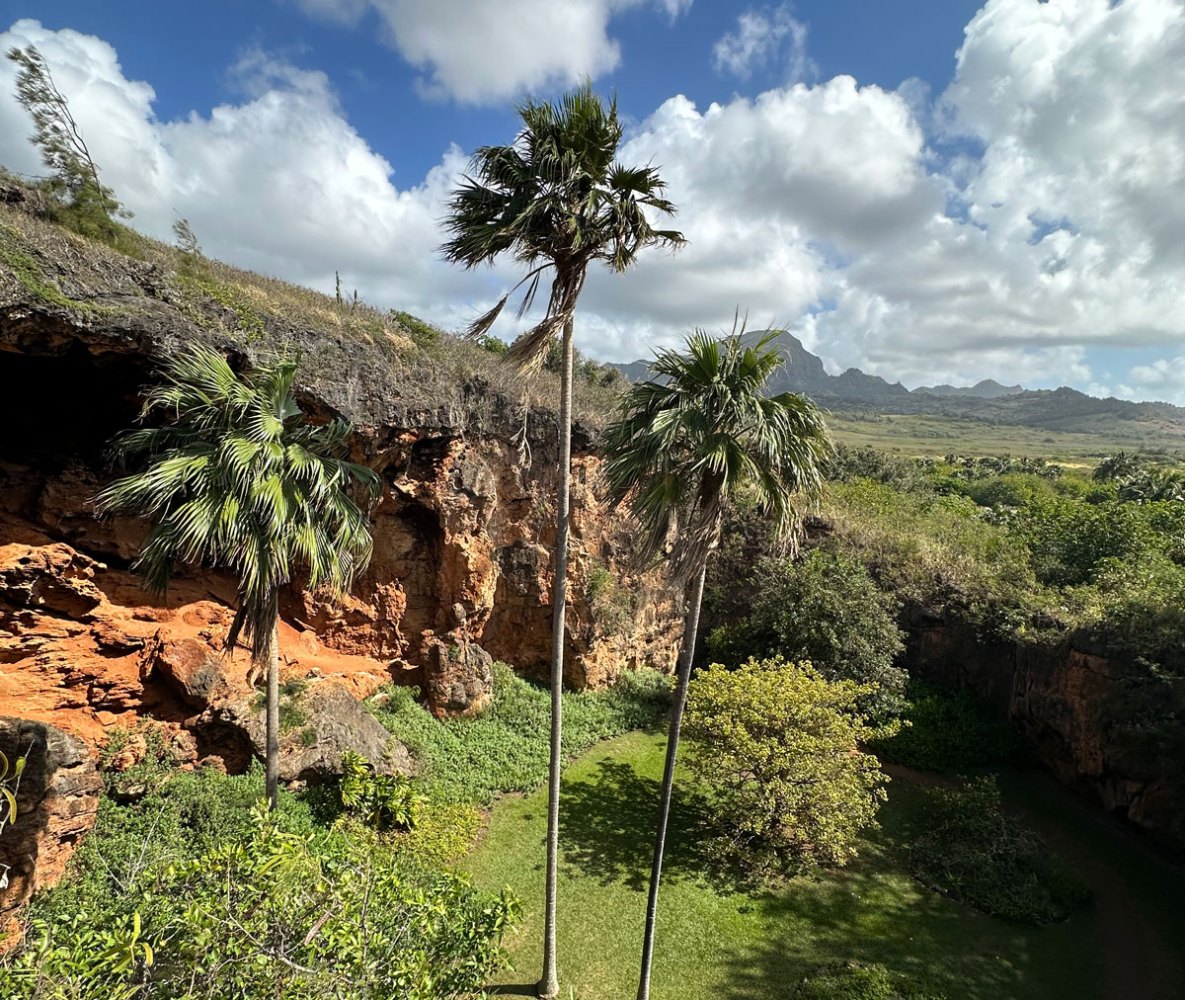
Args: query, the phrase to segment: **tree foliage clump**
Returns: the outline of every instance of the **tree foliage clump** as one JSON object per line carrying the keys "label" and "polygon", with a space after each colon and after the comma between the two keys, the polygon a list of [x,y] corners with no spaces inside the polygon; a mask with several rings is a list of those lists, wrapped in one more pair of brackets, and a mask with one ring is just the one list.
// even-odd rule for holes
{"label": "tree foliage clump", "polygon": [[101,182],[98,168],[83,137],[81,129],[71,111],[66,97],[58,87],[46,59],[35,46],[29,45],[23,48],[13,47],[6,55],[17,67],[16,100],[30,115],[34,128],[31,140],[41,153],[43,163],[52,173],[37,188],[49,198],[46,215],[84,235],[111,243],[118,242],[122,229],[115,220],[130,215],[119,203],[112,190]]}
{"label": "tree foliage clump", "polygon": [[901,630],[896,624],[897,600],[877,588],[861,564],[845,556],[813,550],[800,559],[767,558],[758,563],[755,573],[755,595],[748,615],[735,624],[722,626],[711,633],[707,644],[711,657],[729,663],[778,655],[792,661],[807,660],[829,680],[849,679],[873,688],[868,706],[880,714],[900,710],[906,679],[906,672],[893,664],[904,648]]}
{"label": "tree foliage clump", "polygon": [[723,857],[760,876],[772,876],[818,865],[843,865],[856,855],[860,832],[874,825],[879,804],[886,799],[886,777],[875,757],[859,749],[873,738],[895,727],[874,727],[858,707],[872,688],[846,680],[830,682],[808,663],[790,663],[778,658],[750,661],[733,670],[714,664],[691,680],[685,730],[690,743],[689,765],[706,798],[713,821],[722,834],[715,845]]}
{"label": "tree foliage clump", "polygon": [[281,996],[295,1000],[320,1000],[331,997],[422,1000],[471,997],[480,991],[503,959],[499,940],[517,915],[517,904],[506,895],[494,899],[475,892],[461,875],[409,867],[375,840],[331,840],[290,832],[276,813],[256,807],[247,836],[222,839],[203,852],[144,873],[138,907],[129,918],[101,923],[82,911],[73,926],[34,919],[25,946],[8,972],[17,997],[49,1000],[106,1000],[110,997],[197,1000]]}
{"label": "tree foliage clump", "polygon": [[1039,836],[1002,811],[1000,790],[994,777],[986,776],[971,780],[964,788],[930,788],[924,826],[912,844],[911,863],[915,877],[925,885],[963,901],[984,912],[1010,920],[1038,924],[1062,920],[1089,898],[1089,889],[1080,876],[1046,846]]}

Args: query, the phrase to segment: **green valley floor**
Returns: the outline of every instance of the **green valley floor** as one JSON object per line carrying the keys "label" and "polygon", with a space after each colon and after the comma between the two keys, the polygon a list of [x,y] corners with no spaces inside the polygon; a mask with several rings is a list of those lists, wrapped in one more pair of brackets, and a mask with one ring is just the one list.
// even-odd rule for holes
{"label": "green valley floor", "polygon": [[[659,921],[652,995],[667,1000],[787,1000],[803,977],[818,966],[841,961],[878,962],[916,977],[953,1000],[1175,1000],[1185,995],[1185,878],[1040,777],[1017,775],[1005,779],[1006,794],[1079,867],[1095,889],[1096,902],[1063,924],[1036,928],[1004,923],[922,888],[907,875],[905,855],[911,823],[916,822],[922,791],[907,779],[893,781],[882,823],[858,861],[843,871],[796,879],[774,891],[751,891],[704,877],[695,817],[676,799]],[[567,768],[563,779],[559,954],[564,1000],[630,1000],[634,998],[664,736],[637,732],[601,744]],[[519,929],[508,941],[514,965],[491,992],[529,996],[539,972],[546,798],[542,791],[526,796],[506,796],[494,808],[483,839],[464,864],[479,885],[493,890],[509,885],[525,904]]]}

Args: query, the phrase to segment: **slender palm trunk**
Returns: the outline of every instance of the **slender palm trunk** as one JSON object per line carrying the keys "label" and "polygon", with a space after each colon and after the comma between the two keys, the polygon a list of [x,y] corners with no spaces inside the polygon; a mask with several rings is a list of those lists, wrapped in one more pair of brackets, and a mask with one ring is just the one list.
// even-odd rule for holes
{"label": "slender palm trunk", "polygon": [[265,656],[267,673],[266,696],[266,750],[265,757],[266,779],[266,793],[269,807],[274,810],[278,807],[279,721],[278,615],[270,628]]}
{"label": "slender palm trunk", "polygon": [[693,584],[679,659],[678,678],[669,732],[661,794],[661,803],[649,891],[638,1000],[649,1000],[651,971],[659,889],[672,794],[674,773],[688,686],[697,637],[706,572],[706,562]]}
{"label": "slender palm trunk", "polygon": [[556,998],[559,992],[556,952],[556,926],[561,758],[563,671],[565,637],[566,585],[568,557],[571,462],[571,409],[573,354],[573,323],[570,317],[564,324],[562,344],[563,363],[559,423],[560,479],[557,501],[557,512],[550,682],[551,686],[551,721],[546,874],[545,919],[543,970],[538,986],[538,995],[542,998]]}

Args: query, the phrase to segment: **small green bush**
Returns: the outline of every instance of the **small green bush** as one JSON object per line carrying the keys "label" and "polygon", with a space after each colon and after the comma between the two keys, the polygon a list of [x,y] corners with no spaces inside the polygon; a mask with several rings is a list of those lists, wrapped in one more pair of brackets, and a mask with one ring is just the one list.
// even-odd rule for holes
{"label": "small green bush", "polygon": [[440,346],[443,335],[439,329],[419,318],[405,311],[399,310],[391,310],[390,316],[408,335],[417,346],[426,351],[430,351]]}
{"label": "small green bush", "polygon": [[386,830],[393,827],[407,829],[416,825],[424,808],[424,798],[416,793],[410,780],[400,775],[387,775],[376,773],[366,758],[351,749],[342,753],[342,772],[338,785],[341,805],[344,810],[356,816],[372,830]]}
{"label": "small green bush", "polygon": [[903,712],[905,723],[893,737],[874,742],[870,747],[881,759],[920,770],[961,773],[969,769],[1018,761],[1024,755],[1023,743],[1015,731],[967,692],[949,690],[918,680],[911,680],[907,690]]}
{"label": "small green bush", "polygon": [[586,595],[596,628],[603,635],[623,635],[633,623],[636,612],[633,595],[630,590],[622,586],[609,568],[601,561],[594,561],[588,572],[586,580]]}
{"label": "small green bush", "polygon": [[979,777],[956,789],[928,789],[924,825],[913,841],[911,863],[914,876],[926,886],[960,900],[985,913],[1018,922],[1040,924],[1062,920],[1089,898],[1088,885],[1063,861],[1045,846],[1041,838],[1002,811],[999,787],[994,777]]}
{"label": "small green bush", "polygon": [[[477,718],[437,720],[420,705],[414,689],[390,688],[381,703],[371,702],[372,711],[382,724],[417,756],[422,779],[433,802],[483,805],[502,792],[528,792],[545,783],[548,774],[550,726],[550,693],[515,675],[507,665],[495,664],[493,704]],[[655,723],[670,706],[670,681],[655,671],[624,672],[614,687],[601,691],[564,694],[563,754],[569,760],[598,741]]]}
{"label": "small green bush", "polygon": [[819,970],[803,981],[793,995],[796,1000],[947,1000],[944,995],[926,989],[904,974],[893,972],[878,964],[843,963]]}
{"label": "small green bush", "polygon": [[1025,507],[1037,500],[1055,498],[1057,492],[1049,479],[1032,473],[1018,473],[1014,472],[982,479],[965,481],[961,491],[982,507]]}

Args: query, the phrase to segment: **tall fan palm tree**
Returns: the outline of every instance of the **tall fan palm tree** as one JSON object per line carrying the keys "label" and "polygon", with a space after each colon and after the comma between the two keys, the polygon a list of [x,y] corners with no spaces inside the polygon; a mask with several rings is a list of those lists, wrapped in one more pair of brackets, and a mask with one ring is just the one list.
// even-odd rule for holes
{"label": "tall fan palm tree", "polygon": [[661,556],[673,538],[670,556],[675,577],[690,587],[667,750],[650,886],[638,999],[648,999],[659,888],[675,768],[709,555],[718,542],[726,500],[740,491],[754,491],[768,512],[776,540],[789,542],[798,523],[797,494],[815,492],[821,484],[820,466],[830,447],[822,416],[812,401],[798,394],[764,395],[765,384],[780,363],[772,332],[746,347],[740,332],[722,341],[698,330],[688,339],[686,352],[662,351],[651,366],[654,379],[632,386],[621,403],[620,417],[606,430],[607,476],[615,499],[629,503],[642,529],[638,547],[643,558]]}
{"label": "tall fan palm tree", "polygon": [[540,366],[556,334],[563,338],[559,425],[560,481],[558,490],[551,665],[552,718],[543,974],[538,987],[541,998],[559,995],[556,961],[556,894],[562,717],[561,713],[568,549],[574,311],[590,265],[598,261],[617,273],[626,270],[646,246],[661,245],[676,248],[685,242],[680,232],[654,229],[645,212],[673,215],[675,208],[663,195],[665,185],[654,167],[626,167],[615,161],[622,133],[614,100],[607,107],[587,84],[554,103],[529,101],[518,109],[524,127],[511,145],[482,147],[472,156],[471,173],[452,195],[446,227],[452,237],[441,248],[446,259],[472,269],[507,253],[529,269],[516,286],[470,328],[471,336],[486,334],[516,289],[525,287],[518,315],[528,310],[544,276],[550,274],[551,286],[545,317],[512,345],[506,359],[525,368]]}
{"label": "tall fan palm tree", "polygon": [[142,461],[142,470],[110,483],[95,499],[98,513],[120,513],[153,519],[154,526],[133,568],[141,572],[146,589],[164,594],[176,564],[202,565],[230,572],[238,578],[238,608],[224,644],[232,652],[243,630],[250,639],[253,678],[266,674],[266,789],[271,806],[277,805],[278,782],[279,710],[277,633],[279,592],[300,570],[307,574],[307,587],[345,591],[371,558],[372,541],[368,518],[350,494],[357,483],[376,496],[380,482],[373,471],[345,460],[350,426],[340,420],[317,426],[308,425],[292,391],[298,362],[282,359],[239,376],[221,355],[206,347],[194,346],[164,363],[161,383],[147,392],[140,419],[164,418],[164,424],[125,431],[112,444],[117,459]]}

